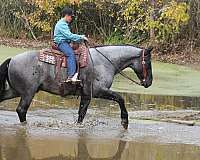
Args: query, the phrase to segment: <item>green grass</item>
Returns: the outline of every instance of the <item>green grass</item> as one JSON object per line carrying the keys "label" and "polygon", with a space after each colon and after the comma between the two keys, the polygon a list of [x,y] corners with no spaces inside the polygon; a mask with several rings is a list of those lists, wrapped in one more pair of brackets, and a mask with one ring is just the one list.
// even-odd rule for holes
{"label": "green grass", "polygon": [[7,47],[3,46],[0,45],[0,63],[1,63],[5,60],[10,57],[12,57],[19,53],[21,53],[27,50],[28,49],[23,49],[11,47]]}
{"label": "green grass", "polygon": [[[117,76],[115,80],[113,85],[113,89],[118,91],[125,92],[132,92],[141,94],[162,95],[167,95],[188,96],[200,96],[200,71],[194,70],[190,68],[178,65],[173,64],[169,64],[158,62],[154,62],[153,65],[153,77],[154,75],[153,85],[147,89],[143,87],[134,84],[120,76]],[[124,71],[128,73],[128,74],[136,79],[137,79],[134,74],[130,69],[128,69]]]}
{"label": "green grass", "polygon": [[[200,71],[194,70],[190,68],[178,65],[162,63],[158,62],[154,62],[153,65],[153,73],[154,79],[153,84],[150,88],[146,89],[140,86],[138,86],[130,82],[129,80],[125,79],[119,75],[115,78],[113,86],[112,85],[114,91],[115,90],[122,92],[129,92],[141,94],[162,95],[168,95],[189,96],[200,96]],[[4,61],[6,58],[11,57],[19,53],[23,53],[26,49],[11,48],[3,46],[0,46],[0,62]],[[134,72],[129,69],[128,69],[124,71],[136,80],[138,79],[135,76]]]}

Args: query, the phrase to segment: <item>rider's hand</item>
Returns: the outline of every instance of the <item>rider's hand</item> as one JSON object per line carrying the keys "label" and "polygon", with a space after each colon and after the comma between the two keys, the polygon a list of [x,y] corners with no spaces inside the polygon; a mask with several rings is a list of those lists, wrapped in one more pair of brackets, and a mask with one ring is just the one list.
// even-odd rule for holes
{"label": "rider's hand", "polygon": [[89,41],[87,37],[84,35],[82,35],[82,38],[83,40],[88,42]]}

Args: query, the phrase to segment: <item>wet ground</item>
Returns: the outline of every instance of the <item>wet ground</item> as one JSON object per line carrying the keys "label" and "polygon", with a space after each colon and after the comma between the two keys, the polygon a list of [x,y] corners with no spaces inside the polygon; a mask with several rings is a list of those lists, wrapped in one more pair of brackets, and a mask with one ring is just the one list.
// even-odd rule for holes
{"label": "wet ground", "polygon": [[[125,98],[127,107],[129,111],[130,124],[127,132],[120,126],[120,115],[118,107],[116,103],[100,100],[93,101],[83,124],[76,125],[78,104],[78,100],[74,98],[68,100],[52,95],[40,93],[36,96],[28,113],[28,122],[25,126],[19,123],[17,115],[14,110],[18,102],[18,99],[1,103],[0,109],[0,160],[27,160],[31,159],[36,160],[86,160],[90,159],[115,160],[200,160],[200,127],[198,122],[200,121],[199,98],[181,97],[136,95],[134,94],[122,94]],[[156,119],[177,119],[189,121],[195,121],[197,125],[191,126],[182,124],[162,122],[153,120]],[[153,119],[151,120],[143,120],[145,119]]]}

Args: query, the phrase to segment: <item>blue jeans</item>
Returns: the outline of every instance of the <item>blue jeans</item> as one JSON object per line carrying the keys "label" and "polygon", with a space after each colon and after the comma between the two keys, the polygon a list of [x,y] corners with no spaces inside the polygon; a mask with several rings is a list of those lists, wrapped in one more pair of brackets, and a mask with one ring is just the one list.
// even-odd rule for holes
{"label": "blue jeans", "polygon": [[76,72],[76,61],[74,52],[70,45],[66,42],[62,42],[58,45],[58,49],[62,52],[64,53],[67,58],[67,65],[68,69],[67,67],[68,72],[68,74],[67,72],[68,76],[72,77]]}

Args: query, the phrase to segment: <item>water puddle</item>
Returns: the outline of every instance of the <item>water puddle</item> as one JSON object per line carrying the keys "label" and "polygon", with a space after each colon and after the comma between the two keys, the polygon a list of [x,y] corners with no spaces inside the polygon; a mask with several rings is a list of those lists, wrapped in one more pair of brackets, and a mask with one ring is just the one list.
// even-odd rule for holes
{"label": "water puddle", "polygon": [[147,141],[152,137],[145,137],[141,140],[137,141],[127,141],[119,139],[114,139],[92,138],[84,131],[77,131],[76,135],[72,137],[62,136],[41,136],[29,135],[26,129],[21,128],[9,130],[9,133],[0,134],[0,160],[65,160],[128,160],[147,160],[151,159],[174,160],[199,160],[200,154],[200,147],[194,145],[178,144],[161,144]]}
{"label": "water puddle", "polygon": [[[79,101],[75,96],[68,99],[64,99],[57,96],[40,92],[35,97],[27,116],[28,122],[26,125],[20,125],[15,109],[18,103],[19,99],[7,101],[0,104],[0,160],[90,160],[142,160],[147,160],[152,159],[161,160],[199,160],[200,156],[200,126],[189,126],[160,122],[145,121],[136,119],[137,117],[160,116],[171,116],[171,117],[179,115],[179,117],[187,115],[187,117],[194,114],[196,119],[200,120],[199,108],[200,98],[196,97],[184,97],[162,96],[139,95],[127,93],[122,93],[126,103],[129,113],[129,117],[130,123],[128,131],[123,130],[120,124],[120,114],[118,104],[104,100],[93,100],[84,121],[82,125],[76,124]],[[174,110],[178,110],[174,116]]]}

